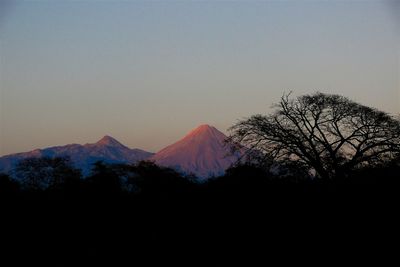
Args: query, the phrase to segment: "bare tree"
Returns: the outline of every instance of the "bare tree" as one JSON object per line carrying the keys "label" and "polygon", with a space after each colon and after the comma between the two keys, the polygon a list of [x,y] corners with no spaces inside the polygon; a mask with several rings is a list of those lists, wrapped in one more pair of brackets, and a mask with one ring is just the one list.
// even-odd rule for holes
{"label": "bare tree", "polygon": [[392,159],[399,155],[400,149],[400,121],[381,111],[354,102],[342,96],[319,93],[311,95],[305,95],[292,99],[289,94],[283,96],[278,104],[274,105],[277,109],[273,114],[267,116],[261,115],[256,115],[241,121],[230,128],[231,133],[229,141],[234,144],[245,147],[250,151],[259,151],[264,160],[284,163],[290,161],[296,161],[315,171],[322,178],[345,175],[353,169],[367,165],[372,165]]}

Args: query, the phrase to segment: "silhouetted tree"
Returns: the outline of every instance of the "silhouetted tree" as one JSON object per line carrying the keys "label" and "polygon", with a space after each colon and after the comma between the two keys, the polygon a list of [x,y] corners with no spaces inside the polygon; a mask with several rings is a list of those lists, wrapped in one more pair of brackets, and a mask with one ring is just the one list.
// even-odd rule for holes
{"label": "silhouetted tree", "polygon": [[120,178],[115,170],[111,164],[107,164],[102,161],[97,161],[94,165],[92,171],[92,176],[88,177],[86,181],[90,189],[94,193],[102,195],[114,195],[118,194],[121,190],[121,185]]}
{"label": "silhouetted tree", "polygon": [[74,181],[80,180],[81,175],[80,171],[72,167],[71,160],[67,157],[55,157],[57,158],[44,157],[40,158],[29,158],[21,160],[17,165],[15,169],[15,176],[21,183],[23,187],[29,190],[38,191],[49,189],[56,189]]}
{"label": "silhouetted tree", "polygon": [[9,196],[14,194],[18,192],[19,190],[19,186],[18,182],[12,179],[11,178],[11,177],[5,174],[0,173],[0,197],[3,196]]}
{"label": "silhouetted tree", "polygon": [[140,188],[137,185],[137,181],[139,178],[138,174],[134,171],[134,169],[132,165],[124,164],[114,164],[109,166],[112,170],[118,177],[120,185],[122,192],[132,193],[136,193],[140,192]]}
{"label": "silhouetted tree", "polygon": [[239,122],[230,129],[232,132],[229,141],[237,146],[245,146],[249,151],[257,151],[261,156],[261,161],[274,162],[283,162],[296,161],[305,166],[310,170],[315,171],[318,176],[324,178],[344,176],[354,169],[365,166],[373,166],[380,162],[392,159],[400,153],[400,121],[381,111],[354,102],[342,96],[319,93],[311,95],[305,95],[295,98],[290,98],[290,94],[282,96],[280,103],[274,106],[278,109],[272,114],[267,116],[261,115],[256,115]]}
{"label": "silhouetted tree", "polygon": [[217,185],[222,192],[225,189],[234,188],[243,193],[244,189],[251,189],[255,191],[262,188],[273,178],[272,174],[264,169],[252,164],[240,164],[227,169],[225,175],[214,179],[210,179],[209,184],[215,187]]}
{"label": "silhouetted tree", "polygon": [[187,179],[174,170],[170,168],[162,167],[157,165],[151,161],[141,161],[132,167],[132,171],[138,175],[134,179],[135,184],[137,185],[144,194],[162,197],[184,193],[188,193],[191,189],[192,183],[189,179]]}

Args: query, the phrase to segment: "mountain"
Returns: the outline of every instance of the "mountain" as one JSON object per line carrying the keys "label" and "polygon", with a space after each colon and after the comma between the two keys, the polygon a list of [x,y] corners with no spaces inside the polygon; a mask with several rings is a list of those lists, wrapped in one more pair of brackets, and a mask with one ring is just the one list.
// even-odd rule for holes
{"label": "mountain", "polygon": [[186,174],[193,174],[202,179],[208,178],[212,176],[216,176],[224,174],[225,170],[238,160],[240,156],[239,154],[228,156],[230,151],[223,141],[228,137],[214,127],[207,125],[201,125],[190,132],[180,140],[173,144],[163,149],[149,159],[152,160],[159,165],[173,168]]}
{"label": "mountain", "polygon": [[148,152],[138,149],[131,149],[125,146],[110,136],[105,136],[94,144],[84,144],[86,145],[73,144],[62,146],[58,146],[42,149],[38,149],[28,152],[8,155],[6,156],[0,157],[0,172],[9,173],[21,159],[33,157],[41,157],[45,156],[52,157],[59,157],[66,156],[70,157],[75,167],[76,167],[82,170],[83,175],[89,175],[93,164],[97,161],[101,160],[108,163],[134,163],[151,157],[153,153]]}
{"label": "mountain", "polygon": [[138,149],[131,149],[125,146],[110,136],[105,136],[96,143],[83,145],[75,144],[38,149],[29,152],[7,155],[0,158],[0,172],[9,173],[21,159],[33,157],[61,157],[66,156],[70,157],[74,166],[82,170],[84,176],[89,175],[93,164],[97,161],[101,160],[108,163],[133,163],[147,159],[153,160],[157,164],[161,166],[171,167],[184,174],[193,174],[202,179],[224,174],[225,170],[239,159],[240,153],[234,155],[230,155],[230,151],[224,142],[227,137],[221,132],[212,126],[206,125],[201,125],[190,132],[179,141],[163,149],[155,154]]}

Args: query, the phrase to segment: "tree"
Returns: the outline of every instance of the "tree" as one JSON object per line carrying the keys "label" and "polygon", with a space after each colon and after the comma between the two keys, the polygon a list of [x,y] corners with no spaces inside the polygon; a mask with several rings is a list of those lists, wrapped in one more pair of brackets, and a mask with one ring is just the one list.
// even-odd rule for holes
{"label": "tree", "polygon": [[0,173],[0,197],[6,196],[10,196],[17,193],[19,190],[19,186],[18,182],[14,180],[9,176],[6,174]]}
{"label": "tree", "polygon": [[230,128],[231,134],[228,140],[236,147],[246,146],[247,152],[262,156],[262,161],[284,163],[295,161],[316,173],[320,178],[341,177],[346,176],[350,171],[363,166],[372,166],[378,163],[390,160],[399,155],[400,149],[400,120],[392,117],[384,112],[354,102],[342,96],[319,93],[311,95],[305,95],[292,99],[289,94],[283,95],[279,103],[275,105],[276,111],[270,115],[255,115],[239,122]]}
{"label": "tree", "polygon": [[55,189],[67,185],[71,182],[79,180],[81,176],[80,171],[72,167],[71,160],[67,157],[57,157],[55,158],[45,157],[39,158],[27,158],[19,161],[15,169],[15,175],[17,180],[21,181],[22,186],[29,190],[38,191],[49,189]]}
{"label": "tree", "polygon": [[139,162],[136,164],[131,166],[131,171],[137,175],[134,178],[134,182],[136,186],[140,189],[141,193],[153,197],[162,198],[189,192],[192,187],[192,182],[188,178],[184,177],[174,170],[170,168],[158,166],[154,162],[145,160]]}
{"label": "tree", "polygon": [[121,190],[121,183],[120,178],[118,174],[115,170],[114,165],[106,163],[102,161],[98,161],[94,163],[92,171],[92,175],[86,179],[88,185],[92,192],[101,196],[111,196],[118,195]]}

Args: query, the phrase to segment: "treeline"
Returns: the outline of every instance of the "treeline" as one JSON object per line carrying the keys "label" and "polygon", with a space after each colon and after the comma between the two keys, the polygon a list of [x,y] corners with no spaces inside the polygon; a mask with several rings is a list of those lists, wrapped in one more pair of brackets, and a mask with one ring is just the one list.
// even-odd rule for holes
{"label": "treeline", "polygon": [[[309,250],[330,261],[338,257],[336,250],[330,248],[336,241],[341,251],[348,251],[351,257],[359,248],[364,253],[373,251],[375,256],[382,249],[390,249],[385,237],[394,236],[393,229],[397,229],[397,204],[399,200],[399,167],[395,162],[380,167],[357,170],[345,179],[312,179],[299,170],[277,175],[259,167],[243,165],[229,169],[224,176],[213,178],[204,183],[198,183],[194,177],[185,177],[172,170],[144,161],[134,165],[110,165],[100,162],[96,163],[91,176],[83,178],[67,159],[38,158],[25,160],[19,164],[15,173],[17,180],[1,174],[0,181],[2,220],[2,261],[12,262],[11,267],[23,264],[36,264],[51,266],[101,265],[118,266],[155,266],[171,264],[175,266],[230,266],[237,263],[254,266],[260,263],[267,264],[278,258],[282,261],[289,260],[287,253],[303,258]],[[305,247],[305,240],[312,243]]]}
{"label": "treeline", "polygon": [[340,193],[350,188],[356,190],[369,187],[374,190],[380,187],[384,187],[388,190],[399,184],[400,165],[398,159],[377,166],[361,168],[348,173],[346,177],[334,177],[330,179],[323,179],[310,175],[305,169],[295,165],[282,165],[272,171],[261,166],[247,163],[239,164],[228,169],[222,177],[212,177],[205,181],[199,180],[194,175],[183,175],[170,168],[159,166],[150,161],[142,161],[136,164],[110,164],[100,161],[95,163],[90,176],[83,177],[80,170],[75,168],[68,157],[58,158],[43,157],[41,158],[28,158],[20,161],[11,175],[0,174],[0,196],[13,198],[24,197],[48,197],[57,199],[70,198],[88,198],[97,197],[102,198],[129,197],[147,195],[157,198],[173,197],[181,195],[187,197],[194,194],[203,194],[207,196],[215,193],[217,197],[232,192],[243,194],[250,191],[253,198],[258,190],[261,196],[265,194],[260,191],[291,189],[320,192],[326,189],[333,193]]}

